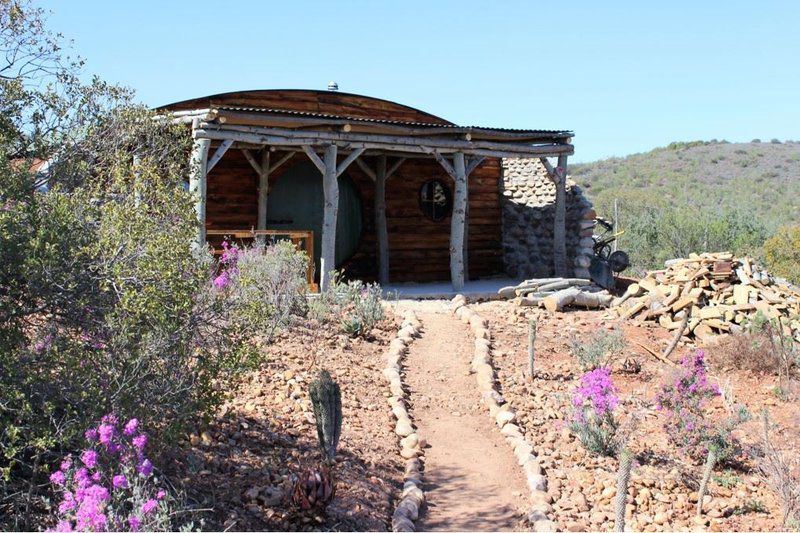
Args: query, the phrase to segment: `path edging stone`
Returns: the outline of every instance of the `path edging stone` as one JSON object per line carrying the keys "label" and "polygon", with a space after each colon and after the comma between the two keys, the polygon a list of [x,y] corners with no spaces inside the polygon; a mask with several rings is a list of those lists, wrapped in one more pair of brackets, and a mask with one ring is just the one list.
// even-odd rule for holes
{"label": "path edging stone", "polygon": [[396,421],[394,431],[399,441],[400,455],[405,463],[403,488],[400,500],[392,516],[392,532],[411,532],[416,531],[415,523],[418,518],[420,509],[426,500],[422,487],[423,466],[420,458],[424,455],[424,440],[419,437],[407,408],[407,395],[403,382],[403,362],[408,350],[408,346],[421,333],[421,324],[414,312],[410,310],[403,313],[403,320],[395,338],[390,342],[386,355],[386,364],[383,374],[388,383],[391,396],[387,400]]}
{"label": "path edging stone", "polygon": [[531,509],[528,515],[533,531],[544,532],[553,532],[557,530],[557,525],[550,517],[553,511],[547,489],[547,480],[532,445],[526,440],[519,426],[515,424],[516,414],[500,393],[496,385],[496,378],[492,364],[491,335],[488,320],[467,306],[467,301],[464,295],[459,294],[451,300],[451,310],[463,323],[468,324],[475,338],[475,352],[470,367],[476,378],[481,394],[483,403],[488,407],[490,416],[499,428],[506,441],[512,449],[517,460],[523,471],[530,493]]}

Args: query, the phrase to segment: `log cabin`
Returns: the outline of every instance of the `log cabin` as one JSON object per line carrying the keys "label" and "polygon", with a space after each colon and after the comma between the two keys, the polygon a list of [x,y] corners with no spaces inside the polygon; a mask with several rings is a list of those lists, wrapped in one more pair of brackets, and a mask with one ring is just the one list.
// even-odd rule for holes
{"label": "log cabin", "polygon": [[[577,224],[589,210],[577,187],[566,180],[567,157],[574,153],[571,131],[505,129],[458,125],[430,113],[382,99],[328,90],[254,90],[220,94],[177,102],[158,108],[163,116],[191,127],[193,142],[189,188],[196,196],[196,210],[200,226],[196,245],[204,246],[227,235],[262,237],[279,234],[307,235],[306,244],[322,291],[328,287],[333,269],[342,270],[345,276],[386,283],[448,281],[459,291],[467,280],[506,275],[581,275],[586,225]],[[545,190],[545,202],[535,199],[539,190]]]}

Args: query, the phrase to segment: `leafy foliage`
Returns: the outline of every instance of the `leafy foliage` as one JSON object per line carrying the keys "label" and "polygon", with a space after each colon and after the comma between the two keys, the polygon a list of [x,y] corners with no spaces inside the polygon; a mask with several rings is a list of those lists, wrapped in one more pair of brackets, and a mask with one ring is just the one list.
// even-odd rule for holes
{"label": "leafy foliage", "polygon": [[609,367],[615,358],[624,351],[626,344],[623,334],[618,331],[611,332],[604,330],[600,330],[595,333],[587,340],[572,339],[571,344],[571,351],[576,360],[583,371],[588,371],[603,367]]}
{"label": "leafy foliage", "polygon": [[607,368],[598,368],[585,374],[581,377],[579,387],[573,391],[572,402],[573,411],[569,427],[576,435],[586,449],[595,454],[611,456],[616,456],[620,444],[617,438],[618,424],[614,417],[614,410],[619,402],[614,384],[611,379],[611,371]]}
{"label": "leafy foliage", "polygon": [[800,284],[800,225],[787,226],[779,227],[775,234],[764,243],[764,255],[767,266],[774,275],[781,276],[795,283]]}
{"label": "leafy foliage", "polygon": [[800,208],[794,200],[800,193],[800,182],[794,178],[800,171],[800,154],[797,143],[787,141],[783,144],[731,143],[724,141],[698,141],[687,143],[677,143],[645,153],[572,166],[573,176],[590,195],[599,214],[610,220],[615,198],[618,202],[620,217],[618,228],[626,232],[619,239],[619,246],[630,254],[634,271],[661,267],[665,258],[686,257],[688,253],[715,250],[729,250],[741,255],[748,254],[761,259],[763,242],[781,225],[800,221]]}
{"label": "leafy foliage", "polygon": [[309,302],[309,315],[317,320],[337,322],[342,332],[352,336],[362,336],[368,333],[385,316],[382,305],[382,289],[378,283],[366,284],[359,280],[345,282],[338,273],[333,272],[329,289]]}

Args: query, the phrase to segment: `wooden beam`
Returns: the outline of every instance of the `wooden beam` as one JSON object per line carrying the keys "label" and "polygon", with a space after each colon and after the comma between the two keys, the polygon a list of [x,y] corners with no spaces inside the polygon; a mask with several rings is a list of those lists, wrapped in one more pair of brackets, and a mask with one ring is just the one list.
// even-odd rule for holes
{"label": "wooden beam", "polygon": [[340,176],[349,166],[352,162],[356,160],[366,149],[362,147],[354,150],[339,164],[336,170],[336,177]]}
{"label": "wooden beam", "polygon": [[[323,168],[323,181],[324,203],[320,268],[320,285],[323,292],[329,290],[331,277],[335,267],[336,232],[338,211],[339,193],[337,171],[337,146],[331,143],[325,149]],[[318,157],[309,147],[309,151]]]}
{"label": "wooden beam", "polygon": [[456,181],[457,178],[456,172],[454,168],[447,159],[443,157],[439,151],[432,149],[431,148],[430,152],[433,156],[440,164],[448,174]]}
{"label": "wooden beam", "polygon": [[[237,142],[249,144],[254,147],[268,145],[286,149],[290,147],[300,149],[306,145],[316,145],[325,144],[329,141],[315,137],[313,132],[305,132],[306,137],[288,137],[273,135],[252,134],[233,131],[225,131],[213,128],[196,130],[195,136],[215,140],[233,139]],[[574,148],[571,144],[558,145],[534,146],[525,147],[525,151],[502,150],[478,148],[461,148],[453,147],[436,149],[442,154],[460,151],[466,154],[490,157],[529,158],[538,158],[544,156],[554,156],[563,153],[570,154],[574,153]],[[422,154],[431,155],[431,150],[424,147],[424,142],[418,145],[408,144],[403,145],[377,142],[337,141],[332,142],[346,149],[363,148],[394,154],[403,154],[404,158],[416,154]]]}
{"label": "wooden beam", "polygon": [[482,156],[477,156],[470,159],[466,167],[466,173],[468,177],[471,173],[486,159]]}
{"label": "wooden beam", "polygon": [[[312,162],[320,171],[324,176],[326,171],[326,166],[322,159],[315,153],[310,144],[303,144],[302,147],[304,151]],[[327,154],[327,147],[326,152]]]}
{"label": "wooden beam", "polygon": [[361,159],[357,159],[355,162],[361,169],[371,180],[375,182],[377,178],[376,176],[376,172],[372,169]]}
{"label": "wooden beam", "polygon": [[400,167],[406,160],[406,158],[404,157],[400,157],[393,164],[386,173],[386,179],[388,180]]}
{"label": "wooden beam", "polygon": [[467,177],[465,163],[465,155],[459,152],[453,156],[453,166],[455,185],[455,189],[451,219],[450,266],[452,287],[456,292],[464,288],[465,278],[464,263],[465,245],[464,241],[466,220],[466,211],[468,196]]}
{"label": "wooden beam", "polygon": [[558,166],[554,171],[556,189],[555,210],[553,234],[554,251],[553,255],[554,259],[554,272],[556,276],[563,277],[567,276],[566,259],[566,190],[567,156],[563,155],[558,157]]}
{"label": "wooden beam", "polygon": [[221,159],[228,150],[233,144],[235,141],[228,139],[223,141],[217,149],[211,158],[209,158],[207,166],[207,173],[211,171]]}
{"label": "wooden beam", "polygon": [[555,170],[549,160],[545,157],[540,157],[540,162],[542,163],[546,170],[549,178],[555,183]]}
{"label": "wooden beam", "polygon": [[269,168],[269,173],[271,174],[275,171],[290,159],[294,156],[294,152],[290,152],[286,154],[281,158],[273,165]]}
{"label": "wooden beam", "polygon": [[[257,230],[267,230],[267,224],[268,195],[269,187],[270,163],[270,151],[266,149],[262,151],[262,156],[260,166],[258,191],[257,220]],[[262,243],[266,240],[262,238],[258,240]]]}
{"label": "wooden beam", "polygon": [[378,156],[377,169],[375,173],[375,192],[374,199],[375,221],[378,251],[378,280],[381,285],[387,285],[389,282],[389,256],[388,233],[386,215],[385,190],[385,184],[388,177],[387,166],[387,156]]}
{"label": "wooden beam", "polygon": [[360,147],[371,148],[383,148],[392,147],[396,151],[425,151],[422,147],[437,150],[441,153],[450,152],[462,152],[466,154],[484,155],[492,157],[504,157],[507,153],[511,157],[528,157],[566,153],[575,153],[571,144],[532,144],[515,142],[466,141],[462,140],[358,133],[354,132],[350,133],[309,130],[297,130],[281,128],[264,128],[206,123],[194,134],[215,139],[226,138],[259,144],[287,145],[320,144],[327,142],[341,142],[343,147],[348,146],[353,149]]}
{"label": "wooden beam", "polygon": [[251,166],[258,175],[260,175],[262,171],[261,166],[252,154],[250,150],[244,149],[243,148],[242,153],[250,164]]}
{"label": "wooden beam", "polygon": [[[190,159],[189,191],[195,198],[195,208],[198,225],[198,231],[194,246],[198,249],[203,249],[206,245],[206,209],[207,187],[207,159],[211,141],[210,139],[198,138],[194,138]],[[193,123],[193,127],[197,126],[198,122],[196,119]]]}

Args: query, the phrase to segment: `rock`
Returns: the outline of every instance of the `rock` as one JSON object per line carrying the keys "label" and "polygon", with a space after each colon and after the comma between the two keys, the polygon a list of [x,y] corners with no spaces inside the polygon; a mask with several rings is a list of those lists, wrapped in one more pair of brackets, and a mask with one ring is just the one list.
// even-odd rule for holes
{"label": "rock", "polygon": [[392,523],[392,532],[412,532],[416,531],[414,524],[408,517],[402,516],[393,516]]}
{"label": "rock", "polygon": [[659,512],[654,515],[653,519],[653,523],[660,525],[666,524],[669,520],[669,516],[664,512]]}
{"label": "rock", "polygon": [[547,491],[547,480],[545,476],[540,474],[534,474],[526,474],[526,480],[530,491]]}
{"label": "rock", "polygon": [[558,531],[556,523],[552,521],[548,520],[539,520],[534,523],[532,529],[536,532],[549,533]]}
{"label": "rock", "polygon": [[511,422],[515,420],[516,416],[513,412],[501,410],[496,416],[495,419],[498,426],[502,428],[506,424]]}
{"label": "rock", "polygon": [[252,487],[246,491],[245,492],[245,499],[251,501],[255,501],[258,497],[261,490],[261,488],[259,487]]}
{"label": "rock", "polygon": [[413,448],[402,448],[400,452],[401,457],[405,459],[412,459],[417,457],[421,454],[420,450]]}
{"label": "rock", "polygon": [[415,432],[409,421],[403,420],[398,420],[395,428],[395,432],[398,436],[405,437],[410,435]]}

